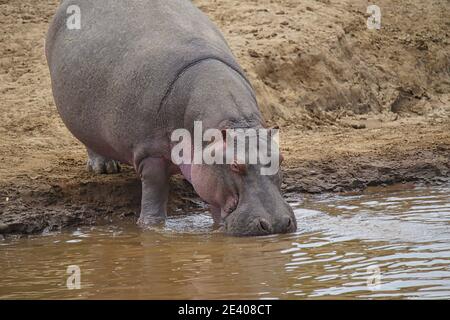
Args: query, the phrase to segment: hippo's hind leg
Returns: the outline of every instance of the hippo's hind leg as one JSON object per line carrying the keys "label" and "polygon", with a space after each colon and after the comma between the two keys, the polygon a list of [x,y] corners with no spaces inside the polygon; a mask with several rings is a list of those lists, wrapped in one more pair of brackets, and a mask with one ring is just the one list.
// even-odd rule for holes
{"label": "hippo's hind leg", "polygon": [[155,158],[146,158],[139,165],[138,170],[142,183],[142,193],[141,212],[138,224],[142,227],[163,223],[166,218],[167,205],[169,190],[169,181],[168,183],[169,176],[167,163],[163,159]]}
{"label": "hippo's hind leg", "polygon": [[118,161],[106,158],[96,153],[89,149],[87,149],[88,156],[87,167],[88,171],[93,172],[99,174],[112,174],[120,172],[120,166]]}

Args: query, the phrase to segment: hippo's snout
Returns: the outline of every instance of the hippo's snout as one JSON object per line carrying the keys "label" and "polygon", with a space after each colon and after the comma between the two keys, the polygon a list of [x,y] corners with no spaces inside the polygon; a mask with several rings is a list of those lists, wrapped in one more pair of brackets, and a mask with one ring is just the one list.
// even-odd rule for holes
{"label": "hippo's snout", "polygon": [[275,234],[295,232],[297,228],[296,224],[295,219],[289,216],[283,216],[282,218],[278,219],[272,223],[263,218],[257,218],[254,223],[255,229],[253,233],[257,235]]}
{"label": "hippo's snout", "polygon": [[254,218],[246,227],[241,228],[237,228],[228,224],[225,225],[225,230],[227,234],[238,236],[261,236],[273,234],[278,234],[291,233],[297,231],[297,224],[295,218],[286,215],[275,219],[271,219],[259,217]]}

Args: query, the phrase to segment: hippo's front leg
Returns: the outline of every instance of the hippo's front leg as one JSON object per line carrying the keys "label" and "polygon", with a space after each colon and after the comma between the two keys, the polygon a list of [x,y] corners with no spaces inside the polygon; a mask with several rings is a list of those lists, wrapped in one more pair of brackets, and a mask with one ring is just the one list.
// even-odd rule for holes
{"label": "hippo's front leg", "polygon": [[169,188],[168,178],[169,178],[167,162],[162,159],[156,158],[148,158],[141,161],[138,168],[138,172],[141,178],[142,184],[142,197],[140,217],[138,221],[138,224],[145,227],[151,225],[159,224],[164,222],[166,218],[167,204]]}
{"label": "hippo's front leg", "polygon": [[221,219],[222,221],[221,214],[221,208],[216,206],[210,206],[210,211],[215,225],[217,226],[221,224]]}

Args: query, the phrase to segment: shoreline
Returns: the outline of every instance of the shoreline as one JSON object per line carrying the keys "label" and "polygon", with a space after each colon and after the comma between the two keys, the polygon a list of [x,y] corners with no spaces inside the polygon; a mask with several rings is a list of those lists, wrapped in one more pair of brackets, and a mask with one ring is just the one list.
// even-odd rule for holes
{"label": "shoreline", "polygon": [[[445,123],[439,126],[427,126],[422,123],[408,125],[399,123],[395,126],[388,126],[381,129],[323,128],[313,131],[300,131],[292,127],[282,128],[282,150],[285,157],[283,168],[283,192],[287,198],[297,198],[306,193],[360,192],[370,186],[379,186],[406,183],[434,185],[450,183],[450,126]],[[33,153],[33,166],[28,162],[14,156],[2,159],[2,163],[13,163],[15,169],[7,174],[5,168],[0,168],[0,235],[26,235],[58,230],[84,225],[95,225],[101,223],[114,223],[118,221],[136,221],[139,213],[140,197],[140,182],[131,167],[124,166],[121,173],[113,175],[95,175],[86,171],[84,150],[80,143],[76,143],[71,150],[48,150],[44,153]],[[207,207],[197,196],[188,182],[177,176],[171,179],[171,194],[169,202],[169,215],[181,212],[206,211]],[[412,132],[406,140],[398,130]]]}

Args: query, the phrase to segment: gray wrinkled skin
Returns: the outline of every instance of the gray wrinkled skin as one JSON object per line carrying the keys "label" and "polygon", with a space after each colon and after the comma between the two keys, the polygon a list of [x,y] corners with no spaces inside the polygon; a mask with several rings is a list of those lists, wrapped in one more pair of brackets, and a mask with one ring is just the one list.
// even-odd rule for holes
{"label": "gray wrinkled skin", "polygon": [[[235,174],[228,165],[197,168],[193,166],[175,167],[170,160],[171,147],[170,136],[174,129],[185,128],[192,132],[194,121],[202,121],[204,130],[211,128],[263,128],[264,124],[252,88],[221,34],[205,15],[187,0],[66,0],[60,6],[49,28],[46,43],[46,54],[51,76],[54,99],[61,117],[71,133],[88,148],[88,169],[98,173],[114,173],[120,170],[119,161],[134,166],[142,181],[142,205],[139,223],[144,226],[165,221],[168,192],[168,178],[172,173],[182,172],[202,198],[210,204],[215,221],[223,224],[226,232],[235,235],[257,235],[295,231],[296,223],[291,209],[283,199],[276,178],[260,176],[257,166],[249,166],[246,175]],[[66,27],[67,9],[71,5],[78,5],[81,10],[81,30],[70,30]],[[237,207],[230,213],[230,203],[237,202]],[[208,185],[206,181],[215,182]]]}

